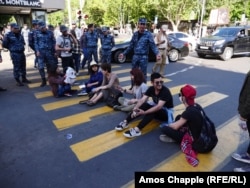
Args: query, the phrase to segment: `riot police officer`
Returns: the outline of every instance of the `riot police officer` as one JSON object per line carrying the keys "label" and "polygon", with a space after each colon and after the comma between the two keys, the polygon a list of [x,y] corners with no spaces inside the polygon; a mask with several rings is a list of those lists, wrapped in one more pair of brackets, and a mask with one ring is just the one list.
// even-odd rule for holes
{"label": "riot police officer", "polygon": [[[23,82],[24,83],[31,83],[26,77],[26,58],[24,53],[25,47],[25,42],[23,37],[21,34],[19,25],[15,24],[17,23],[12,23],[11,25],[10,23],[11,29],[11,31],[7,33],[4,37],[3,43],[3,47],[9,50],[13,65],[13,71],[14,77],[17,83],[16,85],[19,86],[24,86]],[[22,77],[22,82],[20,81],[20,77]]]}
{"label": "riot police officer", "polygon": [[41,21],[37,23],[39,24],[38,25],[39,29],[37,33],[36,32],[35,43],[35,49],[38,60],[38,66],[39,72],[41,76],[42,80],[42,82],[40,86],[43,87],[46,85],[46,80],[44,67],[45,68],[46,66],[47,70],[49,66],[52,65],[57,64],[57,62],[55,59],[55,54],[56,56],[55,49],[55,38],[53,32],[47,29],[45,23]]}
{"label": "riot police officer", "polygon": [[101,63],[111,63],[111,50],[115,44],[114,37],[108,33],[108,31],[107,27],[103,27],[102,29],[103,35],[102,34],[100,38],[101,44]]}

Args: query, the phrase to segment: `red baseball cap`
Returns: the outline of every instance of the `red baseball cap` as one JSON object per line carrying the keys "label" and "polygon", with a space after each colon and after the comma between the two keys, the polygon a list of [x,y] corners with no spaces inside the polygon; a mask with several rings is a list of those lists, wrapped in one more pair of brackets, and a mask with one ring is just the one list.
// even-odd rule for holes
{"label": "red baseball cap", "polygon": [[196,89],[192,86],[188,84],[186,85],[185,86],[181,88],[181,91],[182,97],[183,95],[186,99],[187,104],[192,105],[194,105],[195,101],[194,103],[194,100],[196,96]]}

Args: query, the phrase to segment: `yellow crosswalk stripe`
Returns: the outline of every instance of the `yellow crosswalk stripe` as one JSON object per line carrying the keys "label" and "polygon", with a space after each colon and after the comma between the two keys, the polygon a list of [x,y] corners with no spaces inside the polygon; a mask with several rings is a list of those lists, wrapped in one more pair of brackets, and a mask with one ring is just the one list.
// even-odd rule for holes
{"label": "yellow crosswalk stripe", "polygon": [[50,103],[44,104],[42,106],[45,111],[48,111],[57,109],[66,107],[74,105],[79,104],[80,101],[83,101],[88,99],[88,96],[80,96],[82,97],[67,98],[67,100],[62,100]]}
{"label": "yellow crosswalk stripe", "polygon": [[[124,137],[121,133],[114,130],[113,130],[97,136],[80,142],[70,146],[70,147],[75,154],[79,161],[83,162],[101,154],[105,152],[113,149],[127,142],[131,141],[131,139],[124,138]],[[200,104],[204,107],[205,107],[221,100],[227,97],[228,96],[220,93],[212,92],[196,99],[196,102]],[[154,121],[147,126],[143,129],[142,134],[145,134],[158,127],[160,122]],[[175,117],[178,113],[179,115],[181,109],[183,110],[184,108],[182,104],[175,107],[176,111],[175,112]],[[130,124],[131,127],[136,126],[138,122],[134,122]],[[179,92],[180,86],[176,92],[175,92],[171,90],[173,94]],[[92,148],[90,149],[88,151],[88,148]]]}
{"label": "yellow crosswalk stripe", "polygon": [[[211,153],[205,154],[198,154],[199,164],[197,167],[193,167],[186,161],[185,156],[181,151],[173,155],[169,158],[163,161],[148,171],[165,172],[207,172],[211,172],[228,158],[237,148],[239,143],[240,137],[240,129],[237,121],[237,115],[231,119],[223,124],[218,128],[217,127],[218,144]],[[121,187],[124,188],[134,188],[134,179]]]}
{"label": "yellow crosswalk stripe", "polygon": [[56,126],[58,130],[61,130],[69,128],[83,123],[87,122],[91,120],[91,117],[98,116],[98,115],[108,113],[114,111],[111,107],[105,106],[100,108],[99,108],[76,114],[62,118],[54,120],[53,121],[54,125]]}

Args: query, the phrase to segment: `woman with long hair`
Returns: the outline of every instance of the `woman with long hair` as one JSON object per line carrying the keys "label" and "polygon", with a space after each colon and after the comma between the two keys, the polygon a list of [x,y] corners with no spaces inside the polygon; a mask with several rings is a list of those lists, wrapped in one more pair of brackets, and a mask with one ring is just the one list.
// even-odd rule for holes
{"label": "woman with long hair", "polygon": [[129,98],[121,97],[120,96],[118,100],[120,104],[120,105],[113,106],[114,110],[118,110],[126,112],[131,112],[138,101],[138,100],[142,98],[143,95],[146,91],[148,87],[144,82],[144,75],[142,71],[138,68],[135,68],[130,71],[131,77],[131,81],[132,79],[134,84],[131,90],[123,89],[121,87],[121,91],[125,93],[127,93],[133,95],[133,98],[129,99]]}

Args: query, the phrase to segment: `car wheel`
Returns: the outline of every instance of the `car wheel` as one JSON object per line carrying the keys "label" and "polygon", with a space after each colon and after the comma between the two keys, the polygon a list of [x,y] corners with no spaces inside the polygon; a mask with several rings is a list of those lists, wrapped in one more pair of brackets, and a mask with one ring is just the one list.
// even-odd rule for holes
{"label": "car wheel", "polygon": [[203,58],[207,57],[206,56],[206,55],[201,53],[197,53],[198,57]]}
{"label": "car wheel", "polygon": [[169,60],[172,62],[176,62],[179,58],[179,54],[178,50],[174,49],[173,49],[169,51],[168,54]]}
{"label": "car wheel", "polygon": [[222,55],[220,55],[220,58],[225,61],[226,61],[230,59],[231,59],[231,58],[233,55],[233,48],[229,47],[226,47]]}
{"label": "car wheel", "polygon": [[119,59],[119,55],[124,51],[120,50],[117,50],[119,51],[115,52],[114,59],[116,63],[122,64],[126,62],[126,56],[123,56],[125,57],[121,59],[120,57]]}

